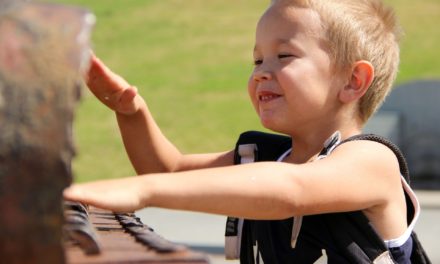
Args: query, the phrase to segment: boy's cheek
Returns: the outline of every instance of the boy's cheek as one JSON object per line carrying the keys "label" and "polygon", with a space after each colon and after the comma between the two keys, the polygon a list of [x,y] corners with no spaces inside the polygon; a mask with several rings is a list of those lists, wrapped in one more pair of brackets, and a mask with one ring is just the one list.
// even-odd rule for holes
{"label": "boy's cheek", "polygon": [[258,99],[256,93],[256,89],[255,82],[254,82],[250,79],[248,83],[248,94],[251,101],[256,111],[258,112]]}

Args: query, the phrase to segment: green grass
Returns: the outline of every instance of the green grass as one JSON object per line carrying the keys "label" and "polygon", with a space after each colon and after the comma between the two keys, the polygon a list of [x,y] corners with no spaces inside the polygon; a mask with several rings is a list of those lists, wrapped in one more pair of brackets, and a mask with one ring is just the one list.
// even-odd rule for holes
{"label": "green grass", "polygon": [[[262,129],[247,98],[246,83],[251,70],[253,38],[256,21],[270,0],[239,0],[235,1],[213,0],[60,0],[56,2],[85,6],[97,16],[97,23],[93,32],[93,47],[96,53],[113,69],[139,88],[164,133],[184,152],[220,151],[232,148],[239,132],[249,129]],[[113,113],[105,108],[85,90],[81,103],[76,113],[75,134],[78,155],[73,163],[77,181],[128,176],[134,173],[123,148]],[[440,31],[436,28],[440,21],[440,2],[436,0],[387,0],[394,7],[406,33],[402,43],[402,61],[398,83],[415,79],[440,78],[440,55],[435,44],[440,43]]]}
{"label": "green grass", "polygon": [[440,77],[440,53],[437,47],[440,40],[440,30],[437,28],[440,21],[440,1],[436,0],[424,0],[420,1],[400,0],[387,0],[386,2],[394,7],[405,32],[401,47],[401,60],[400,73],[397,82],[400,83],[415,79],[431,79]]}

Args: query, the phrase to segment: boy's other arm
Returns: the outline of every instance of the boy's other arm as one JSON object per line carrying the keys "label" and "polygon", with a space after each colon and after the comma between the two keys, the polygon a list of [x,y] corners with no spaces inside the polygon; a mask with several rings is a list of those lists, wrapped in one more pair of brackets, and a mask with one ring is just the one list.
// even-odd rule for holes
{"label": "boy's other arm", "polygon": [[125,79],[111,71],[102,61],[92,54],[90,69],[86,78],[87,84],[92,93],[104,104],[116,113],[118,123],[126,151],[137,173],[142,174],[157,172],[165,172],[230,165],[233,164],[233,152],[216,153],[196,155],[183,155],[162,133],[150,112],[146,103],[142,97],[137,93],[137,89],[129,84]]}
{"label": "boy's other arm", "polygon": [[127,115],[116,113],[118,122],[124,145],[131,162],[138,174],[142,174],[158,172],[171,172],[214,167],[219,167],[233,164],[234,153],[231,151],[217,153],[197,154],[182,154],[163,134],[148,109],[145,103],[136,114],[131,115]]}

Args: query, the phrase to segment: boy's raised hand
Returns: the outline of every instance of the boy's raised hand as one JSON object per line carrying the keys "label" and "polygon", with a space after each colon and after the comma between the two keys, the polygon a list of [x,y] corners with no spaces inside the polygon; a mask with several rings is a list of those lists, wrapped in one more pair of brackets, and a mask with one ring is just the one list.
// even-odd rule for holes
{"label": "boy's raised hand", "polygon": [[86,83],[90,90],[100,101],[111,109],[119,113],[129,115],[136,113],[140,107],[140,98],[138,95],[136,87],[132,86],[123,78],[112,71],[98,58],[92,53],[91,56],[91,61],[90,68],[86,77]]}

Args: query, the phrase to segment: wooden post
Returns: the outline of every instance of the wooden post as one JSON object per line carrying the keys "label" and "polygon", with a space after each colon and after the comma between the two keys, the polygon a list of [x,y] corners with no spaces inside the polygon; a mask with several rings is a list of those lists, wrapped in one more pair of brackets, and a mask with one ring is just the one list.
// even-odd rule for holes
{"label": "wooden post", "polygon": [[0,263],[61,263],[65,262],[62,238],[63,213],[62,208],[62,190],[72,181],[71,162],[74,152],[72,141],[72,124],[74,108],[80,93],[80,70],[84,61],[84,54],[88,54],[88,35],[91,21],[86,11],[78,9],[46,4],[25,4],[12,10],[0,13]]}

